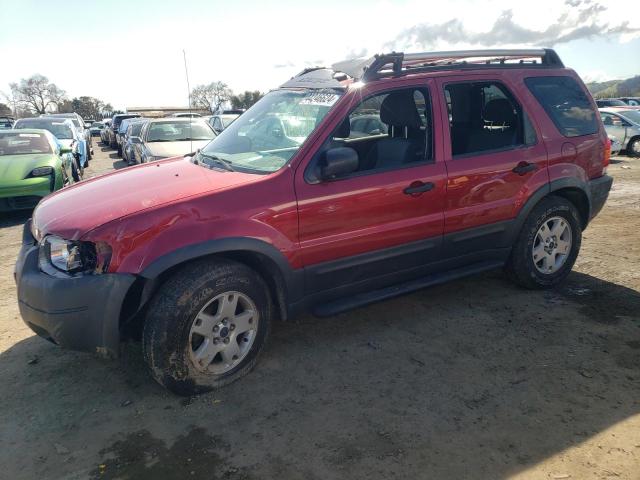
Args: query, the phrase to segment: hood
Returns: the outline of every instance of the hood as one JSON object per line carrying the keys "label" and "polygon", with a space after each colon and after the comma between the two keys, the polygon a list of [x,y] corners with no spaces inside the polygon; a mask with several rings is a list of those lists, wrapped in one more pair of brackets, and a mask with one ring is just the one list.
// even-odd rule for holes
{"label": "hood", "polygon": [[144,144],[150,152],[152,156],[167,157],[172,157],[180,155],[185,155],[189,153],[194,152],[198,149],[201,149],[211,141],[210,140],[198,141],[160,142],[149,142]]}
{"label": "hood", "polygon": [[44,166],[55,166],[55,155],[50,154],[34,154],[6,155],[0,156],[0,186],[9,184],[13,184],[17,181],[23,180],[34,168]]}
{"label": "hood", "polygon": [[41,235],[53,233],[70,240],[75,240],[91,230],[106,223],[138,212],[182,199],[228,188],[261,178],[261,175],[213,170],[191,163],[189,158],[180,157],[131,167],[120,170],[72,185],[46,197],[36,208],[33,215],[33,223]]}

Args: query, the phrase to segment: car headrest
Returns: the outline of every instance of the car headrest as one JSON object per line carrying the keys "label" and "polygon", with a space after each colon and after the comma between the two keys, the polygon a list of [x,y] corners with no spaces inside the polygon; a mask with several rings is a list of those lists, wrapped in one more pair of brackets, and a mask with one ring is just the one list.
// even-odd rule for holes
{"label": "car headrest", "polygon": [[603,124],[606,125],[611,126],[613,125],[613,121],[612,121],[611,117],[607,116],[603,118]]}
{"label": "car headrest", "polygon": [[334,134],[335,139],[336,138],[348,138],[350,135],[351,131],[349,117],[346,117],[343,121],[337,128]]}
{"label": "car headrest", "polygon": [[402,91],[389,94],[383,101],[381,105],[380,114],[381,121],[388,125],[394,126],[418,128],[422,126],[422,122],[414,100],[412,91]]}
{"label": "car headrest", "polygon": [[497,99],[491,100],[485,105],[484,112],[484,120],[514,126],[516,117],[512,104],[507,99],[501,98],[503,99]]}

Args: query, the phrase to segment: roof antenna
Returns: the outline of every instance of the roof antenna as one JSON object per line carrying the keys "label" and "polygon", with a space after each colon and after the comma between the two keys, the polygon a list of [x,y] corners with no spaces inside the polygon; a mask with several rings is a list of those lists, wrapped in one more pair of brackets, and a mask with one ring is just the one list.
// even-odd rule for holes
{"label": "roof antenna", "polygon": [[192,123],[193,117],[192,113],[191,104],[191,92],[189,82],[188,71],[187,66],[186,53],[183,48],[183,55],[185,70],[186,80],[188,91],[188,97],[189,119],[189,126],[190,150],[193,154],[193,144]]}

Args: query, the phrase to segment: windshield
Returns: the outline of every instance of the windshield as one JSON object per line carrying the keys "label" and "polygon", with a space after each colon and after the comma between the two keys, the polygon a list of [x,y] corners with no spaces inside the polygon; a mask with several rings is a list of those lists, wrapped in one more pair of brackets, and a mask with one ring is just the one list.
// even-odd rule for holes
{"label": "windshield", "polygon": [[38,154],[41,153],[52,153],[51,147],[49,142],[41,133],[31,133],[7,132],[0,135],[0,155]]}
{"label": "windshield", "polygon": [[73,139],[73,133],[71,127],[64,120],[60,121],[39,119],[24,119],[26,120],[21,120],[13,127],[16,129],[29,129],[34,128],[47,130],[60,140]]}
{"label": "windshield", "polygon": [[194,121],[192,122],[182,120],[178,121],[171,121],[155,122],[150,124],[147,132],[146,139],[147,142],[172,142],[193,140],[195,141],[210,140],[216,136],[213,131],[204,121]]}
{"label": "windshield", "polygon": [[202,150],[203,154],[198,160],[206,164],[213,164],[210,157],[218,157],[233,167],[255,172],[268,173],[277,171],[289,161],[339,98],[342,92],[335,90],[291,90],[281,89],[269,93],[243,114]]}
{"label": "windshield", "polygon": [[619,112],[617,113],[621,113],[624,117],[625,118],[637,124],[640,124],[640,111],[634,110],[630,110],[628,111],[623,112]]}

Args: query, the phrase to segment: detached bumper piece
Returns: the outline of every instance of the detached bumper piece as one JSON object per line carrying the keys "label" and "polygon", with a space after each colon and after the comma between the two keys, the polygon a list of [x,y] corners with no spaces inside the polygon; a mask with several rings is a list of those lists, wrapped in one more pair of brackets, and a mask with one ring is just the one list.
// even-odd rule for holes
{"label": "detached bumper piece", "polygon": [[613,182],[613,178],[607,175],[603,175],[603,176],[590,181],[589,185],[591,197],[591,210],[590,219],[594,218],[602,209],[608,197]]}
{"label": "detached bumper piece", "polygon": [[122,305],[127,292],[135,279],[134,275],[122,274],[111,274],[68,276],[64,275],[52,276],[41,271],[38,266],[38,247],[30,232],[30,221],[25,226],[22,247],[16,265],[15,276],[17,285],[20,314],[25,322],[36,334],[65,348],[82,351],[95,352],[103,356],[114,357],[118,355],[120,337],[119,326],[119,318]]}

